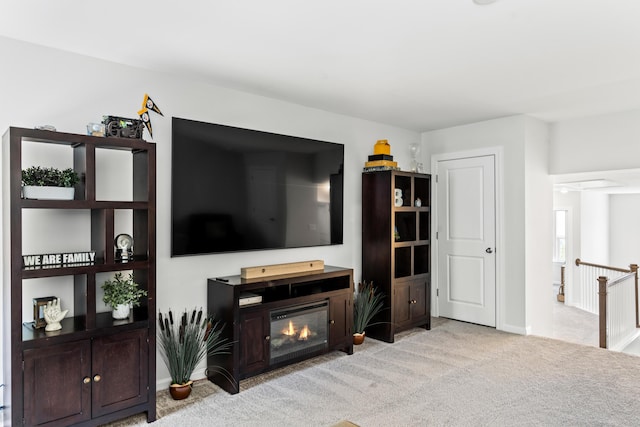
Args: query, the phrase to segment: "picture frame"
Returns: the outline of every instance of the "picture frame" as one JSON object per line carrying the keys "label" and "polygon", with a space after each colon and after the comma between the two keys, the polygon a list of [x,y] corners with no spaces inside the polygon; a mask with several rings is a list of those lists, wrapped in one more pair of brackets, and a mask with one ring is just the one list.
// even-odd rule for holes
{"label": "picture frame", "polygon": [[46,327],[46,322],[44,316],[44,309],[49,302],[53,302],[58,297],[52,296],[33,298],[34,320],[34,328],[38,329]]}

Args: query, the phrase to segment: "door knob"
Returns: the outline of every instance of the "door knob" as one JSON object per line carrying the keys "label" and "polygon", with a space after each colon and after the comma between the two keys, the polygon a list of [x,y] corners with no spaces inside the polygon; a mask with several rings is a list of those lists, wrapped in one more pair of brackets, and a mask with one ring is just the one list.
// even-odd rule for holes
{"label": "door knob", "polygon": [[493,253],[492,247],[491,249],[490,247],[486,249],[485,252],[489,254]]}
{"label": "door knob", "polygon": [[93,377],[94,382],[99,382],[101,380],[101,376],[97,374]]}
{"label": "door knob", "polygon": [[83,383],[85,384],[89,384],[91,382],[91,378],[87,376],[88,377],[84,377],[83,379]]}

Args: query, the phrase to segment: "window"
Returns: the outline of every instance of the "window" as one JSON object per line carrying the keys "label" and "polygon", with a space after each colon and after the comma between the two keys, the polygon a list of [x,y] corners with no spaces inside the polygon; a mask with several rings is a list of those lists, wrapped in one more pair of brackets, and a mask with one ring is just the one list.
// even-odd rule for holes
{"label": "window", "polygon": [[563,210],[555,210],[554,213],[554,241],[553,258],[555,262],[566,262],[566,223],[567,211]]}

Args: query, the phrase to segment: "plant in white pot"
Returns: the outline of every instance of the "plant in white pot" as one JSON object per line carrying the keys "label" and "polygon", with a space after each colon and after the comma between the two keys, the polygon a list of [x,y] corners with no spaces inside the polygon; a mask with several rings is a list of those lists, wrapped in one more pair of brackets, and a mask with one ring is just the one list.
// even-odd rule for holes
{"label": "plant in white pot", "polygon": [[54,168],[45,168],[38,166],[33,166],[22,170],[23,197],[29,199],[56,200],[74,200],[74,186],[79,180],[79,176],[73,169],[69,168],[62,170]]}
{"label": "plant in white pot", "polygon": [[[202,310],[193,309],[190,313],[184,309],[180,318],[174,319],[173,313],[170,309],[166,314],[159,313],[159,325],[157,342],[160,353],[171,377],[170,394],[176,400],[180,400],[189,396],[192,382],[191,377],[197,366],[209,355],[228,354],[232,345],[230,341],[222,335],[225,326],[211,316],[207,317]],[[208,366],[207,370],[218,369],[224,375],[228,373],[221,367]]]}
{"label": "plant in white pot", "polygon": [[101,287],[104,291],[103,301],[112,308],[112,317],[115,319],[124,319],[128,317],[131,306],[136,307],[140,305],[140,298],[147,295],[147,291],[139,288],[138,284],[134,282],[132,273],[127,277],[123,277],[122,272],[117,272],[112,279],[105,281]]}

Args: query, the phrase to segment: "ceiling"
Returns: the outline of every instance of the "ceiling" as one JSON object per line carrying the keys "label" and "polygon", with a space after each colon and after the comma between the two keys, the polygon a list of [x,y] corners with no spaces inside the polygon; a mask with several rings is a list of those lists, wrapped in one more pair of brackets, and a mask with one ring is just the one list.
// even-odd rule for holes
{"label": "ceiling", "polygon": [[4,0],[0,2],[0,36],[7,37],[180,76],[417,131],[424,131],[517,114],[527,114],[550,122],[640,108],[640,0],[499,0],[489,5],[476,5],[473,0],[306,0],[247,0],[243,1],[197,0],[137,2],[118,0],[99,2],[80,0]]}
{"label": "ceiling", "polygon": [[640,169],[630,169],[628,170],[598,171],[557,175],[552,176],[552,180],[554,184],[554,190],[565,193],[570,192],[581,192],[585,191],[612,194],[640,194]]}

